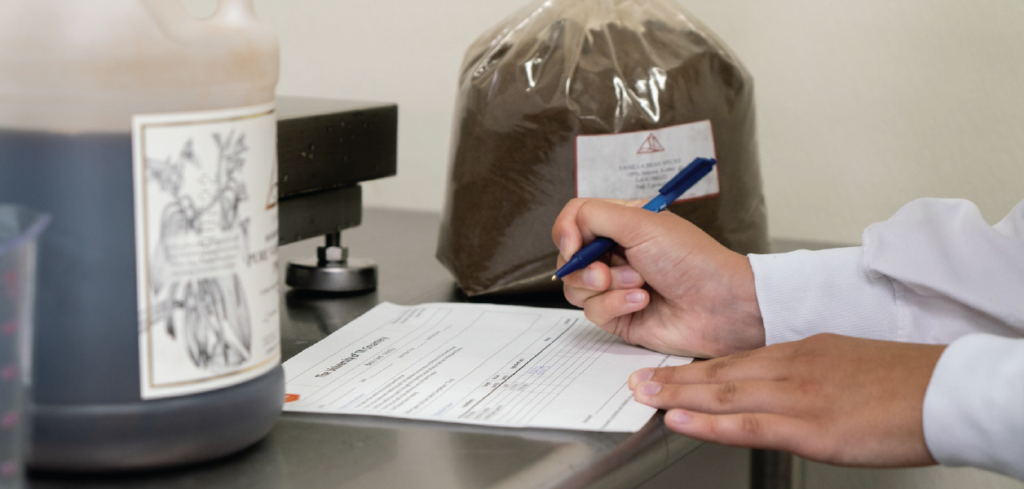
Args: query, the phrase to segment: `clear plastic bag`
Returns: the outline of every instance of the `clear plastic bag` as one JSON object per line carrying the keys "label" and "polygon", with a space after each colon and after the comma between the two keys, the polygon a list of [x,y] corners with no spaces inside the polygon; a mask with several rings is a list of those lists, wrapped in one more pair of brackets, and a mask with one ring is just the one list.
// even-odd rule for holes
{"label": "clear plastic bag", "polygon": [[577,140],[578,136],[633,133],[663,129],[701,121],[710,121],[717,168],[718,194],[674,204],[670,210],[696,224],[727,247],[741,253],[768,251],[766,217],[757,152],[752,79],[735,55],[704,26],[672,0],[547,0],[528,6],[479,38],[468,50],[460,74],[446,202],[436,254],[468,295],[538,292],[561,287],[549,280],[556,267],[557,249],[550,239],[550,229],[561,208],[577,194]]}

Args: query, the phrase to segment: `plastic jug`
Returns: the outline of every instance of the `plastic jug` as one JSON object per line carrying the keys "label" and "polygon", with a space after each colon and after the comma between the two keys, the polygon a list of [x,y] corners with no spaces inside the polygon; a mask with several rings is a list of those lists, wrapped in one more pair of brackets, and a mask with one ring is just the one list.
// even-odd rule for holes
{"label": "plastic jug", "polygon": [[24,207],[8,204],[0,204],[0,488],[11,488],[22,487],[24,471],[22,465],[26,440],[24,406],[30,380],[30,359],[33,316],[37,239],[49,221],[49,216]]}
{"label": "plastic jug", "polygon": [[54,223],[40,242],[39,296],[34,353],[33,446],[28,465],[36,469],[86,471],[164,467],[219,457],[253,444],[267,434],[279,415],[283,398],[283,375],[280,364],[277,246],[276,125],[273,102],[278,73],[278,50],[275,35],[256,21],[251,0],[222,0],[210,19],[194,19],[177,0],[4,0],[0,8],[0,200],[15,201],[52,213]]}

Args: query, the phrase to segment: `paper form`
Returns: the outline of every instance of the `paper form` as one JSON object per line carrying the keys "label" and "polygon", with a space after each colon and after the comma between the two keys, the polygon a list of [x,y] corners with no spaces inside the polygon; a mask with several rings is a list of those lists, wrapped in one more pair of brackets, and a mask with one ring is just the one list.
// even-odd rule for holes
{"label": "paper form", "polygon": [[629,345],[586,320],[582,311],[493,305],[442,303],[405,306],[383,303],[284,363],[286,386],[285,411],[369,415],[485,425],[618,432],[636,432],[650,419],[656,409],[635,402],[627,385],[628,375],[639,368],[688,364],[693,359],[662,354]]}

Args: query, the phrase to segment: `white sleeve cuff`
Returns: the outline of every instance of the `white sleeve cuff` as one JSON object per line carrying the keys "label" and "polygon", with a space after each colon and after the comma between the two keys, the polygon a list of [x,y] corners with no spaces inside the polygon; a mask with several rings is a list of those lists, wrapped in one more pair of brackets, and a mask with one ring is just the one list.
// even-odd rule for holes
{"label": "white sleeve cuff", "polygon": [[974,466],[1024,480],[1024,340],[1004,338],[990,335],[974,334],[962,337],[949,345],[940,358],[933,373],[925,395],[923,410],[923,424],[926,443],[933,457],[945,466]]}
{"label": "white sleeve cuff", "polygon": [[767,344],[799,340],[820,333],[833,333],[864,338],[891,340],[897,340],[898,311],[892,283],[883,276],[869,276],[863,265],[860,246],[816,251],[801,250],[789,253],[764,255],[747,255],[754,273],[756,294],[764,323]]}

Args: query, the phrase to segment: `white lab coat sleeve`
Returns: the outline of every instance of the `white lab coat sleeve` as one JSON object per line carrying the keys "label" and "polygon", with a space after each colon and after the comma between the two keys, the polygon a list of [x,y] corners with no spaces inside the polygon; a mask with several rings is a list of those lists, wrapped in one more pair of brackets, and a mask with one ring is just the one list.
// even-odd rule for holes
{"label": "white lab coat sleeve", "polygon": [[1024,202],[1019,203],[997,226],[988,225],[975,205],[967,201],[951,199],[919,199],[905,206],[886,221],[869,226],[862,235],[863,264],[870,275],[885,277],[894,285],[899,313],[897,340],[924,343],[947,344],[966,334],[981,332],[1008,337],[1024,337]]}
{"label": "white lab coat sleeve", "polygon": [[988,225],[972,202],[952,199],[920,199],[905,206],[887,221],[870,226],[864,231],[862,247],[748,256],[755,278],[755,288],[764,321],[767,344],[796,340],[824,332],[868,338],[938,344],[947,344],[966,334],[982,332],[1007,337],[1024,337],[1024,246],[1024,202],[1019,203],[1007,217],[993,227]]}
{"label": "white lab coat sleeve", "polygon": [[755,279],[755,289],[764,324],[767,344],[794,341],[825,332],[885,340],[897,340],[898,314],[894,285],[885,277],[869,274],[862,262],[862,252],[860,247],[815,251],[800,250],[789,253],[764,255],[748,255]]}
{"label": "white lab coat sleeve", "polygon": [[926,199],[908,204],[887,221],[870,226],[863,235],[863,260],[870,273],[886,276],[894,283],[900,316],[898,336],[901,340],[934,343],[950,343],[933,372],[924,400],[923,423],[926,443],[935,460],[948,466],[970,465],[1024,480],[1024,338],[1024,300],[1024,202],[1018,204],[1002,222],[990,227],[973,204],[960,200]]}
{"label": "white lab coat sleeve", "polygon": [[1024,480],[1024,339],[1011,339],[985,334],[971,334],[954,341],[943,353],[933,373],[925,395],[923,411],[923,426],[926,443],[933,457],[943,465],[978,467]]}

